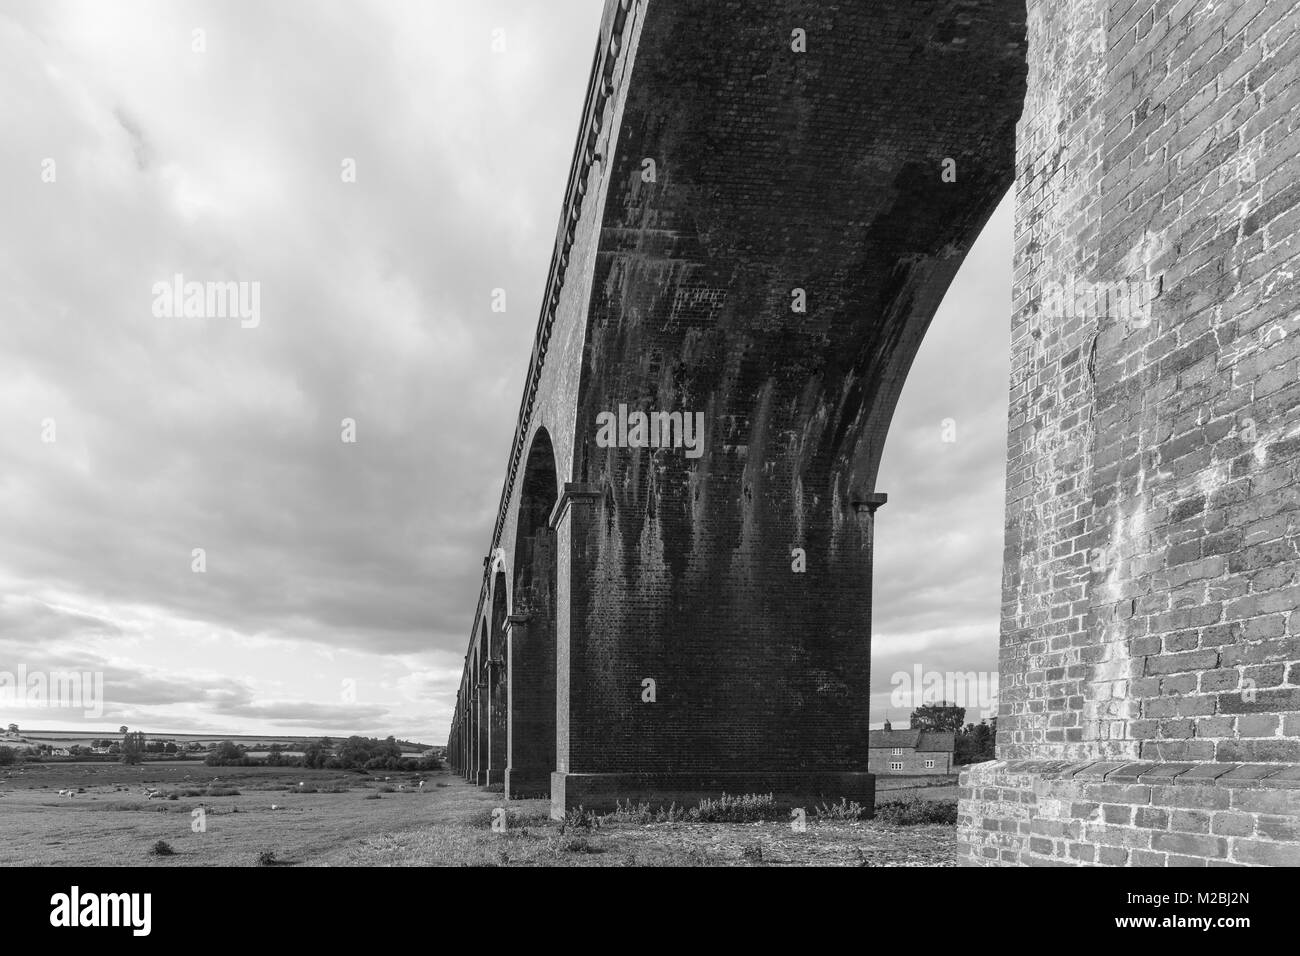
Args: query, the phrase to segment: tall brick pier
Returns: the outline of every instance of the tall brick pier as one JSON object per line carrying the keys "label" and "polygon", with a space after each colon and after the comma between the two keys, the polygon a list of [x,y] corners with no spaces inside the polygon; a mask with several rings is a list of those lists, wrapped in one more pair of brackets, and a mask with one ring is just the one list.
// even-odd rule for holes
{"label": "tall brick pier", "polygon": [[866,757],[874,522],[888,519],[875,475],[896,399],[929,323],[965,254],[1014,178],[1017,197],[999,759],[962,775],[961,855],[971,863],[1297,862],[1300,742],[1300,591],[1294,522],[1300,513],[1295,249],[1300,135],[1293,121],[1299,18],[1287,5],[1054,2],[827,3],[612,0],[606,6],[546,290],[449,741],[453,767],[512,798],[549,796],[554,810],[760,791],[797,806],[874,795]]}
{"label": "tall brick pier", "polygon": [[1029,92],[1017,132],[1016,238],[998,762],[969,769],[962,777],[962,852],[972,863],[1300,864],[1300,592],[1297,532],[1300,528],[1300,342],[1297,226],[1300,222],[1300,9],[1289,3],[1104,3],[1074,0],[1029,4]]}

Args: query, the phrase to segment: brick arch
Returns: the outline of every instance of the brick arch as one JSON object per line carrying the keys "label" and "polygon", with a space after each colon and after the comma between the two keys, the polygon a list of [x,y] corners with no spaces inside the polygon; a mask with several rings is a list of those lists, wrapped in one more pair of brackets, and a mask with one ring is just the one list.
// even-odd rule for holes
{"label": "brick arch", "polygon": [[489,766],[487,782],[489,786],[504,785],[507,762],[508,722],[508,683],[505,624],[508,612],[508,596],[505,571],[499,569],[491,578],[491,622],[489,627],[485,616],[484,625],[486,633],[485,644],[487,651],[487,678],[489,701]]}
{"label": "brick arch", "polygon": [[500,584],[494,584],[493,616],[494,628],[499,617],[506,632],[505,666],[508,695],[507,795],[513,798],[548,796],[556,751],[556,695],[557,569],[555,535],[550,523],[559,493],[557,465],[550,433],[543,427],[537,428],[523,469],[514,549],[510,615],[506,614],[504,574],[498,574]]}
{"label": "brick arch", "polygon": [[[815,8],[775,4],[742,20],[716,1],[635,4],[618,126],[599,170],[607,178],[584,317],[570,469],[590,495],[589,516],[573,519],[575,569],[567,632],[560,641],[562,710],[568,685],[564,763],[576,787],[602,785],[629,795],[647,774],[661,775],[669,792],[688,798],[696,783],[766,767],[753,786],[850,787],[857,783],[808,773],[855,774],[866,768],[871,552],[879,459],[898,395],[929,324],[963,259],[1014,178],[1014,131],[1025,94],[1025,2]],[[624,410],[699,415],[703,434],[698,458],[679,448],[601,447],[597,417]],[[789,47],[791,24],[803,26],[816,53],[801,60]],[[559,803],[593,805],[600,795],[571,788]],[[657,701],[649,707],[640,692],[646,677],[657,680]],[[956,159],[957,183],[942,182],[943,159]],[[807,573],[791,573],[794,548],[804,552]],[[643,176],[646,158],[655,160],[655,181]]]}
{"label": "brick arch", "polygon": [[473,715],[473,755],[472,779],[480,786],[487,783],[489,741],[488,736],[488,700],[485,691],[485,653],[487,637],[486,622],[482,620],[472,656],[471,681],[471,707]]}

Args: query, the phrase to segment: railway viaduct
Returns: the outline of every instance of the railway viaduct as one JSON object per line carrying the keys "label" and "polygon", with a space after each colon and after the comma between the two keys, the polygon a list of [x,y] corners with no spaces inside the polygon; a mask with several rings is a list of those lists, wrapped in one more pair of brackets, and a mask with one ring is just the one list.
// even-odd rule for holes
{"label": "railway viaduct", "polygon": [[792,0],[608,0],[448,743],[454,769],[513,798],[550,797],[552,812],[760,791],[796,807],[847,797],[871,805],[875,780],[867,771],[873,527],[889,513],[875,477],[895,401],[928,325],[963,258],[1007,188],[1016,190],[998,759],[962,773],[958,848],[966,864],[1300,863],[1300,419],[1295,232],[1300,221],[1300,13],[1288,3],[1119,0],[905,0],[866,4]]}

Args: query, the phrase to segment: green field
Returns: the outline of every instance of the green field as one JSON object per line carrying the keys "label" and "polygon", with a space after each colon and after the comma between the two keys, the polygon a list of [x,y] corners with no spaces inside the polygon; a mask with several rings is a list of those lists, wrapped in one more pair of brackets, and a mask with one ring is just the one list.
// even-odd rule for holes
{"label": "green field", "polygon": [[[548,817],[548,801],[505,801],[445,771],[424,774],[255,767],[212,768],[191,763],[99,764],[49,763],[0,768],[0,865],[128,865],[151,866],[256,865],[264,853],[281,865],[954,865],[955,828],[936,825],[897,827],[875,821],[844,823],[808,821],[807,830],[796,834],[788,822],[609,824],[591,832],[564,830]],[[159,839],[168,842],[175,855],[154,857],[148,851]],[[194,832],[192,810],[203,808],[206,832]],[[494,831],[490,823],[496,809],[504,810],[505,832]],[[70,798],[57,792],[69,788],[83,791]]]}

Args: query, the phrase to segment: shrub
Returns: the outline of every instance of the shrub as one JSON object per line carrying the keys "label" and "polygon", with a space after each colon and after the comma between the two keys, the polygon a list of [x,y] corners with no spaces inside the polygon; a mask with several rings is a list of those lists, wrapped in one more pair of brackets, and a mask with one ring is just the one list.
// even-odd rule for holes
{"label": "shrub", "polygon": [[575,831],[582,832],[591,832],[599,828],[601,824],[601,818],[594,812],[580,806],[567,811],[559,829],[559,834],[569,834]]}
{"label": "shrub", "polygon": [[635,804],[630,801],[625,805],[620,800],[616,805],[616,809],[601,816],[601,823],[634,824],[647,824],[653,822],[655,818],[655,814],[648,804],[644,803]]}
{"label": "shrub", "polygon": [[640,825],[655,823],[664,823],[679,822],[687,819],[691,811],[679,807],[674,803],[667,807],[652,808],[648,803],[633,804],[630,800],[625,806],[622,802],[616,803],[616,809],[599,817],[601,823]]}
{"label": "shrub", "polygon": [[604,848],[591,842],[587,837],[569,834],[558,836],[553,845],[556,853],[572,853],[599,854],[605,852]]}
{"label": "shrub", "polygon": [[374,792],[376,793],[370,793],[365,796],[364,799],[369,800],[376,800],[381,799],[380,793]]}
{"label": "shrub", "polygon": [[257,865],[262,866],[274,866],[280,864],[273,850],[262,850],[257,857]]}
{"label": "shrub", "polygon": [[159,840],[149,849],[149,854],[155,856],[170,856],[175,854],[174,849],[165,840]]}
{"label": "shrub", "polygon": [[823,804],[816,807],[813,814],[818,820],[839,821],[856,821],[864,818],[867,809],[855,801],[851,802],[844,798],[838,803],[827,805]]}
{"label": "shrub", "polygon": [[785,810],[776,806],[772,794],[759,795],[751,794],[740,796],[731,796],[724,793],[718,800],[702,799],[699,806],[688,813],[686,817],[690,822],[753,822],[767,820],[785,819],[787,815]]}
{"label": "shrub", "polygon": [[205,764],[212,766],[246,766],[251,763],[250,759],[242,752],[238,746],[231,741],[223,741],[206,755]]}
{"label": "shrub", "polygon": [[956,825],[958,813],[956,800],[937,800],[931,801],[909,798],[907,799],[883,802],[876,807],[875,817],[878,821],[896,825],[910,825],[933,824]]}
{"label": "shrub", "polygon": [[753,843],[745,845],[742,849],[742,858],[749,862],[762,863],[764,859],[762,844],[758,840]]}

